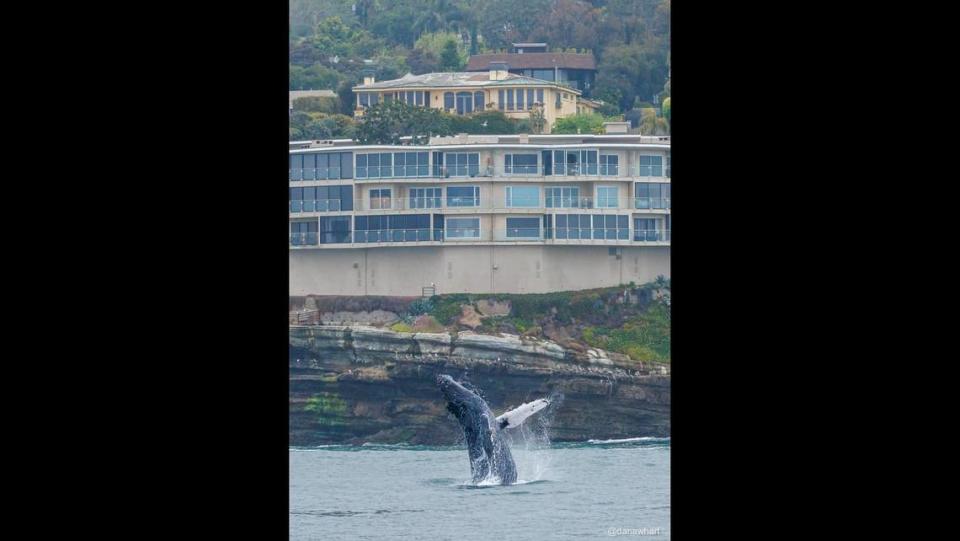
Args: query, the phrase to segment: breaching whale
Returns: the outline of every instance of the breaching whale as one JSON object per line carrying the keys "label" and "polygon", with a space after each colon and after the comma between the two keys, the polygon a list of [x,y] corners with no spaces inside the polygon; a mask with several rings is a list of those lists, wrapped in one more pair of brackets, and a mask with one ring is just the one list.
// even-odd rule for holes
{"label": "breaching whale", "polygon": [[454,380],[448,375],[437,375],[437,383],[448,403],[446,408],[456,417],[464,432],[471,467],[472,481],[476,483],[490,478],[503,485],[515,483],[517,476],[516,467],[509,447],[501,431],[519,426],[527,418],[549,405],[549,401],[541,399],[525,404],[496,418],[486,402],[475,392]]}

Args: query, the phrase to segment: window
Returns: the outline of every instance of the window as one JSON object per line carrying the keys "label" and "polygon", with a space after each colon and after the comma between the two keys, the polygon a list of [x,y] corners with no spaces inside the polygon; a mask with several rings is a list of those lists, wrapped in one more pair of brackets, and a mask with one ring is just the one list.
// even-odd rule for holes
{"label": "window", "polygon": [[580,207],[580,192],[579,187],[548,187],[545,192],[546,200],[546,207],[551,208],[576,208]]}
{"label": "window", "polygon": [[614,186],[599,186],[595,189],[597,190],[596,201],[596,208],[618,208],[618,187]]}
{"label": "window", "polygon": [[555,106],[557,108],[561,108],[562,104],[561,103],[561,94],[559,91],[555,91],[556,95]]}
{"label": "window", "polygon": [[364,216],[358,216],[354,217],[355,226],[354,236],[355,242],[401,242],[426,241],[431,239],[430,230],[430,214],[416,215]]}
{"label": "window", "polygon": [[450,186],[446,188],[447,192],[447,207],[479,207],[480,199],[479,186],[468,186],[462,187]]}
{"label": "window", "polygon": [[444,92],[444,109],[449,111],[455,108],[455,101],[453,92]]}
{"label": "window", "polygon": [[370,105],[369,100],[371,94],[364,92],[358,93],[358,104],[363,107],[366,107]]}
{"label": "window", "polygon": [[646,155],[641,155],[639,158],[639,176],[655,176],[659,177],[662,176],[662,156]]}
{"label": "window", "polygon": [[445,220],[444,232],[445,230],[445,238],[451,239],[456,238],[480,238],[479,229],[479,217],[463,218],[457,218],[447,217]]}
{"label": "window", "polygon": [[441,208],[442,193],[441,188],[409,188],[409,208]]}
{"label": "window", "polygon": [[[544,89],[538,89],[536,90],[537,94],[537,99],[536,101],[542,105],[545,104],[544,99]],[[553,79],[548,79],[551,80]]]}
{"label": "window", "polygon": [[372,189],[369,191],[370,209],[387,209],[391,208],[391,189],[384,189]]}
{"label": "window", "polygon": [[347,178],[353,178],[353,169],[352,164],[353,152],[328,152],[324,153],[296,154],[291,156],[291,173],[290,180],[321,180]]}
{"label": "window", "polygon": [[473,112],[473,95],[469,92],[459,92],[456,96],[456,104],[457,114],[467,114]]}
{"label": "window", "polygon": [[481,90],[474,93],[474,102],[473,106],[475,111],[484,111],[484,94]]}
{"label": "window", "polygon": [[525,94],[524,89],[516,89],[516,108],[519,112],[525,109],[524,104],[524,96]]}
{"label": "window", "polygon": [[506,186],[506,207],[511,208],[534,208],[540,206],[539,198],[540,190],[538,186]]}
{"label": "window", "polygon": [[296,221],[290,223],[291,229],[291,237],[290,241],[291,245],[316,245],[318,242],[317,236],[318,228],[318,222],[314,220],[309,221]]}
{"label": "window", "polygon": [[507,109],[511,111],[515,109],[514,100],[514,89],[506,89],[507,97]]}
{"label": "window", "polygon": [[642,209],[670,209],[670,184],[666,183],[638,183],[635,183],[635,208]]}
{"label": "window", "polygon": [[670,178],[671,176],[671,156],[669,152],[666,157],[666,177]]}
{"label": "window", "polygon": [[598,172],[597,161],[598,150],[555,150],[553,158],[555,175],[569,175],[573,176],[590,174],[595,176]]}
{"label": "window", "polygon": [[540,239],[540,231],[541,217],[517,217],[513,218],[509,217],[506,220],[506,238],[529,238]]}
{"label": "window", "polygon": [[429,165],[428,160],[429,156],[428,152],[407,152],[403,153],[393,153],[393,163],[394,167],[393,172],[393,177],[424,177],[429,176]]}
{"label": "window", "polygon": [[444,160],[446,172],[446,176],[476,176],[479,172],[479,153],[445,153]]}
{"label": "window", "polygon": [[349,216],[337,216],[335,217],[323,217],[319,218],[319,242],[322,244],[339,243],[351,243],[351,221]]}
{"label": "window", "polygon": [[659,240],[659,235],[656,226],[656,219],[639,218],[635,218],[634,223],[634,240],[639,241],[655,241]]}
{"label": "window", "polygon": [[618,174],[618,155],[600,155],[600,175],[617,176]]}
{"label": "window", "polygon": [[505,91],[504,89],[500,89],[499,91],[498,89],[498,109],[502,111],[505,109]]}
{"label": "window", "polygon": [[557,239],[629,240],[629,216],[625,215],[554,214],[556,226],[555,235]]}
{"label": "window", "polygon": [[528,89],[527,92],[527,99],[526,108],[527,110],[531,110],[533,106],[535,99],[534,89]]}
{"label": "window", "polygon": [[344,211],[353,210],[353,186],[326,186],[295,188],[290,188],[290,213],[311,212]]}
{"label": "window", "polygon": [[537,154],[505,154],[504,174],[536,174],[538,169],[537,164]]}
{"label": "window", "polygon": [[[542,70],[532,70],[532,77],[537,79],[549,81],[554,81],[554,77],[555,75],[554,70],[550,69]],[[542,104],[542,99],[540,101]],[[541,93],[542,98],[542,90]]]}
{"label": "window", "polygon": [[410,152],[406,153],[380,153],[358,154],[356,158],[356,178],[385,178],[411,176],[428,176],[429,169],[428,164],[428,154],[424,152]]}

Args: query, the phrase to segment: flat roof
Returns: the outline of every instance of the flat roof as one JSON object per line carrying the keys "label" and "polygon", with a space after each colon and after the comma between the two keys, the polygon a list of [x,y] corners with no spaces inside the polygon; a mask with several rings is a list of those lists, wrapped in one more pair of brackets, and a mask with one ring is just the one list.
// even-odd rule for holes
{"label": "flat roof", "polygon": [[[546,86],[557,87],[578,95],[582,94],[575,89],[554,82],[508,73],[506,78],[501,80],[490,80],[488,73],[466,72],[441,72],[416,75],[409,73],[398,79],[376,82],[369,84],[353,86],[353,90],[376,90],[399,89],[428,88],[449,88],[453,87],[476,88],[525,85]],[[484,72],[490,71],[484,68]]]}

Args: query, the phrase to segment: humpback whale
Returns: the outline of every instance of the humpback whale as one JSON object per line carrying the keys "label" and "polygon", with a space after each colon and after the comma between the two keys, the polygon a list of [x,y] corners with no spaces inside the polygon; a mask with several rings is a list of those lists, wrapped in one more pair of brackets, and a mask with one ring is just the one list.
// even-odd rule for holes
{"label": "humpback whale", "polygon": [[474,390],[454,380],[448,375],[437,375],[437,383],[448,403],[447,408],[457,419],[463,430],[470,460],[472,479],[474,483],[489,479],[504,485],[515,483],[517,476],[516,467],[508,444],[503,436],[502,430],[516,427],[533,414],[549,405],[549,401],[541,399],[525,404],[496,418],[488,405]]}

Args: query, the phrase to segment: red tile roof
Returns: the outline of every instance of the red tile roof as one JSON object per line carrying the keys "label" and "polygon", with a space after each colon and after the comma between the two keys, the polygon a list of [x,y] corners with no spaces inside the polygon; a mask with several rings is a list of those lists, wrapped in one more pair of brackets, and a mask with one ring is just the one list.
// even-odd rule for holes
{"label": "red tile roof", "polygon": [[571,53],[499,53],[497,54],[483,54],[470,56],[466,71],[488,71],[490,62],[506,62],[510,69],[552,69],[555,64],[557,68],[566,69],[596,70],[596,62],[592,53],[583,54]]}

